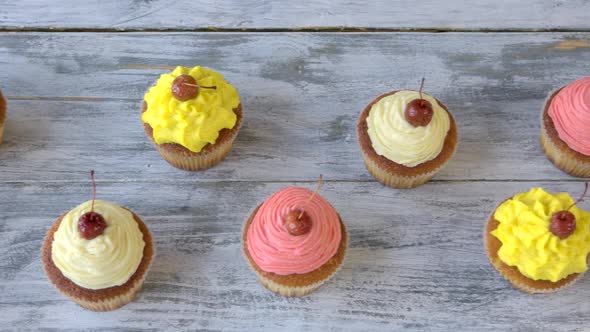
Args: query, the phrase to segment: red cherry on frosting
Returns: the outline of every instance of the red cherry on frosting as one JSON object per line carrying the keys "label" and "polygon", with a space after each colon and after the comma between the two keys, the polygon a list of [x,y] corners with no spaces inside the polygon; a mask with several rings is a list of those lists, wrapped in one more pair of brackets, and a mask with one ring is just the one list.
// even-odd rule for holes
{"label": "red cherry on frosting", "polygon": [[568,237],[575,231],[576,227],[576,220],[574,215],[570,212],[566,210],[562,210],[557,212],[552,215],[550,226],[550,231],[561,239],[564,239]]}
{"label": "red cherry on frosting", "polygon": [[78,229],[82,238],[89,240],[93,239],[102,234],[106,228],[107,225],[103,217],[99,214],[91,211],[86,213],[82,215],[78,221]]}
{"label": "red cherry on frosting", "polygon": [[175,98],[180,101],[186,101],[197,97],[199,88],[195,79],[195,78],[190,75],[180,75],[174,80],[171,87],[172,93]]}
{"label": "red cherry on frosting", "polygon": [[90,174],[92,183],[93,190],[93,194],[91,210],[90,212],[87,212],[80,217],[78,221],[78,230],[82,238],[89,240],[93,239],[102,234],[107,226],[106,222],[102,216],[98,213],[94,212],[94,204],[96,196],[96,185],[94,177],[94,170],[91,170]]}
{"label": "red cherry on frosting", "polygon": [[414,127],[423,126],[427,126],[431,122],[433,115],[433,111],[432,104],[428,101],[424,99],[414,99],[406,106],[405,113],[405,117],[408,122]]}
{"label": "red cherry on frosting", "polygon": [[576,220],[574,214],[569,211],[575,205],[583,200],[588,190],[588,184],[586,181],[584,191],[578,200],[577,200],[566,209],[557,212],[552,215],[549,228],[552,233],[557,236],[561,239],[565,239],[571,235],[575,231],[576,227]]}
{"label": "red cherry on frosting", "polygon": [[406,119],[411,125],[415,127],[422,126],[427,126],[431,122],[433,115],[433,108],[431,103],[427,100],[422,98],[422,91],[425,79],[423,77],[419,90],[420,98],[412,100],[411,102],[407,104],[405,110],[404,114]]}
{"label": "red cherry on frosting", "polygon": [[215,90],[218,88],[215,86],[206,86],[198,85],[194,77],[190,75],[179,75],[173,82],[171,88],[172,93],[175,98],[180,101],[186,101],[197,97],[200,89],[211,89]]}
{"label": "red cherry on frosting", "polygon": [[284,225],[289,233],[294,236],[298,236],[307,234],[311,230],[312,222],[309,216],[304,211],[294,210],[288,213],[284,221]]}
{"label": "red cherry on frosting", "polygon": [[[296,236],[304,235],[308,233],[311,229],[312,225],[312,220],[303,208],[302,210],[293,210],[289,212],[286,216],[284,221],[284,225],[287,230],[291,235]],[[320,189],[323,179],[322,175],[319,176],[318,182],[314,191],[308,199],[303,205],[304,207],[310,202]]]}

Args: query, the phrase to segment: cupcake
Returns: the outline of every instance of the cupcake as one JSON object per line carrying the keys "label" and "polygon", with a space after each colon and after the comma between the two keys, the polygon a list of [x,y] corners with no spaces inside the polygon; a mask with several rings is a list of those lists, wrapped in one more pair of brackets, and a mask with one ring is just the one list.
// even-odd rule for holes
{"label": "cupcake", "polygon": [[395,188],[412,188],[420,185],[431,179],[452,157],[456,149],[458,141],[458,132],[455,120],[444,104],[426,93],[422,93],[421,91],[403,90],[390,92],[380,96],[368,105],[361,114],[357,126],[357,135],[365,165],[372,176],[385,185]]}
{"label": "cupcake", "polygon": [[6,117],[6,101],[0,90],[0,143],[2,143],[4,131],[4,125]]}
{"label": "cupcake", "polygon": [[263,286],[276,293],[285,296],[303,296],[316,290],[336,273],[343,262],[347,246],[347,235],[345,227],[340,217],[333,207],[322,197],[305,188],[295,187],[287,187],[275,193],[253,211],[246,223],[242,235],[244,255]]}
{"label": "cupcake", "polygon": [[590,177],[590,77],[584,77],[551,93],[548,98],[543,109],[541,125],[541,145],[549,160],[557,167],[568,174],[579,177]]}
{"label": "cupcake", "polygon": [[496,270],[517,289],[527,293],[547,293],[554,292],[575,281],[588,269],[588,261],[590,250],[590,213],[578,208],[572,198],[567,193],[549,193],[540,188],[534,188],[527,192],[520,193],[500,204],[488,219],[485,231],[485,245],[488,258]]}
{"label": "cupcake", "polygon": [[47,234],[43,244],[41,253],[43,265],[49,280],[59,291],[84,308],[96,311],[108,311],[116,309],[132,301],[141,288],[145,277],[154,257],[154,248],[151,235],[145,223],[132,211],[113,203],[97,200],[93,196],[93,200],[81,204],[58,218]]}
{"label": "cupcake", "polygon": [[182,169],[192,171],[207,169],[219,163],[229,154],[242,122],[242,112],[240,100],[237,90],[233,86],[226,82],[221,74],[213,70],[198,66],[191,68],[178,66],[170,73],[161,75],[155,85],[151,87],[145,95],[142,107],[142,119],[147,136],[151,140],[162,157],[173,166]]}

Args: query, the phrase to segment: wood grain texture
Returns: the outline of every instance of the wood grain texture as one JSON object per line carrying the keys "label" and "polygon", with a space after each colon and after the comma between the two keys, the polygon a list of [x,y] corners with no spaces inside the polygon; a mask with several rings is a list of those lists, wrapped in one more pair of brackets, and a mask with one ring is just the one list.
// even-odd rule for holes
{"label": "wood grain texture", "polygon": [[[539,145],[540,112],[546,96],[553,89],[588,73],[590,48],[562,49],[563,45],[590,43],[590,34],[530,33],[491,34],[481,33],[426,34],[422,33],[361,33],[357,34],[261,33],[125,33],[119,34],[85,33],[2,33],[0,37],[0,80],[9,105],[5,142],[0,147],[0,182],[49,180],[86,181],[88,168],[94,167],[103,180],[134,179],[139,171],[153,180],[168,179],[283,181],[310,181],[322,173],[330,180],[372,180],[365,169],[356,143],[355,126],[360,111],[375,97],[387,91],[400,88],[417,88],[421,77],[426,76],[426,90],[446,104],[457,120],[461,137],[457,154],[434,180],[566,180],[573,179],[555,168],[544,156]],[[145,137],[139,118],[139,109],[144,91],[170,66],[202,64],[219,70],[240,90],[246,116],[233,152],[224,163],[206,172],[194,173],[180,172],[164,163]]]}
{"label": "wood grain texture", "polygon": [[326,26],[331,27],[361,27],[403,29],[559,29],[590,29],[588,14],[590,10],[590,0],[553,1],[537,0],[512,1],[475,0],[468,3],[457,0],[440,2],[435,0],[413,1],[409,0],[395,1],[380,0],[374,1],[325,0],[313,1],[230,0],[216,1],[194,0],[132,0],[78,1],[8,0],[0,3],[0,27],[57,28],[175,29],[224,28],[293,28]]}
{"label": "wood grain texture", "polygon": [[134,302],[115,312],[99,314],[83,310],[59,294],[48,282],[42,270],[39,251],[45,232],[59,215],[85,200],[90,194],[89,183],[22,183],[0,186],[0,309],[0,326],[24,329],[97,330],[113,329],[128,330],[187,329],[252,331],[257,330],[363,330],[370,331],[399,329],[439,331],[460,330],[582,330],[589,322],[590,276],[583,276],[577,284],[556,294],[547,296],[530,296],[515,290],[496,273],[487,260],[482,242],[483,228],[489,214],[501,200],[539,184],[548,190],[578,193],[583,187],[578,183],[527,182],[523,183],[430,183],[414,190],[399,191],[386,188],[376,183],[326,183],[321,192],[340,213],[349,230],[350,242],[347,258],[340,272],[319,291],[301,299],[291,299],[275,296],[259,284],[241,254],[240,237],[242,226],[252,209],[273,192],[288,185],[312,187],[312,183],[190,182],[153,182],[146,179],[138,182],[98,182],[98,198],[117,202],[130,208],[145,220],[153,234],[158,253],[143,290]]}
{"label": "wood grain texture", "polygon": [[[540,109],[548,91],[588,73],[590,33],[345,33],[20,33],[0,33],[0,86],[9,102],[5,139],[0,152],[0,330],[186,330],[283,331],[500,330],[584,330],[590,322],[589,275],[569,289],[550,296],[529,296],[516,291],[493,270],[485,255],[482,239],[485,220],[497,203],[515,193],[540,185],[551,191],[581,192],[581,182],[556,170],[543,156],[538,143]],[[81,309],[54,290],[43,273],[38,251],[46,231],[60,214],[91,197],[88,169],[97,169],[98,197],[129,207],[147,222],[156,240],[157,256],[138,300],[116,312],[98,314]],[[240,231],[250,211],[273,192],[288,185],[311,186],[320,173],[328,180],[321,192],[336,208],[349,228],[350,250],[342,270],[320,291],[302,299],[278,298],[259,285],[240,253]],[[147,140],[139,120],[140,102],[147,87],[170,66],[202,64],[219,70],[240,90],[246,117],[232,154],[222,164],[206,172],[188,173],[167,166]],[[379,94],[395,88],[416,88],[422,75],[427,77],[426,90],[446,103],[457,119],[460,131],[459,153],[433,181],[414,190],[393,190],[376,183],[365,171],[355,140],[355,123],[362,108]]]}

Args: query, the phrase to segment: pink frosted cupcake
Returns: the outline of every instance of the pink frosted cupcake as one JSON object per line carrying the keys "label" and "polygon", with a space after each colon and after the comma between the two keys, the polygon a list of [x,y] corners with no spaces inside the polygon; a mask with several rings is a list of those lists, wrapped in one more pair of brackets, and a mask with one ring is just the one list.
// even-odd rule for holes
{"label": "pink frosted cupcake", "polygon": [[302,296],[314,291],[335,274],[343,262],[347,246],[347,235],[345,227],[335,209],[322,197],[305,188],[287,187],[275,193],[253,211],[245,225],[243,233],[243,250],[246,258],[261,283],[271,291],[286,296]]}
{"label": "pink frosted cupcake", "polygon": [[543,110],[541,128],[541,145],[549,160],[553,162],[558,168],[571,175],[579,177],[590,177],[590,77],[584,77],[551,93],[548,98]]}

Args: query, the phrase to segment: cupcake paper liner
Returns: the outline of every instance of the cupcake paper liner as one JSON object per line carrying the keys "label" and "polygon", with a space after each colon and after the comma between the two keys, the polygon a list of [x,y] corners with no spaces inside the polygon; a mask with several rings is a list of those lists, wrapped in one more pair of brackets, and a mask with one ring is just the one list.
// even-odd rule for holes
{"label": "cupcake paper liner", "polygon": [[307,286],[295,287],[290,287],[278,284],[265,277],[261,274],[257,272],[251,264],[250,265],[255,272],[260,283],[269,290],[277,294],[287,297],[301,297],[309,294],[315,291],[319,288],[334,275],[339,271],[340,267],[339,267],[330,275],[324,279],[316,283],[311,284]]}
{"label": "cupcake paper liner", "polygon": [[131,302],[132,302],[136,295],[141,289],[143,285],[145,278],[145,274],[141,279],[136,282],[126,293],[113,297],[104,299],[99,301],[91,301],[80,298],[67,293],[58,288],[59,292],[65,295],[82,307],[89,310],[96,311],[110,311],[118,309]]}
{"label": "cupcake paper liner", "polygon": [[182,154],[157,144],[155,146],[161,157],[174,167],[189,171],[196,171],[210,168],[218,164],[225,159],[225,158],[231,151],[235,139],[239,130],[239,129],[234,131],[231,137],[223,142],[215,144],[209,152],[190,155]]}
{"label": "cupcake paper liner", "polygon": [[361,149],[364,162],[367,169],[372,176],[381,183],[392,188],[403,189],[410,189],[421,185],[432,179],[436,174],[445,164],[443,164],[439,167],[427,173],[415,175],[416,176],[404,176],[395,174],[382,169],[365,151]]}

